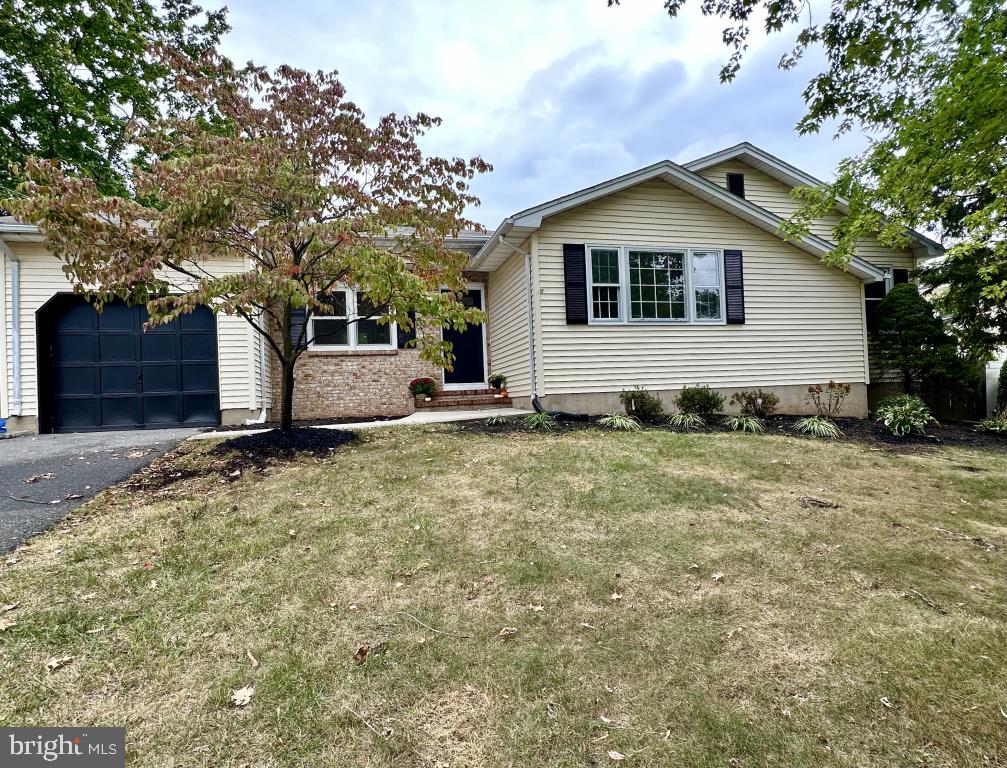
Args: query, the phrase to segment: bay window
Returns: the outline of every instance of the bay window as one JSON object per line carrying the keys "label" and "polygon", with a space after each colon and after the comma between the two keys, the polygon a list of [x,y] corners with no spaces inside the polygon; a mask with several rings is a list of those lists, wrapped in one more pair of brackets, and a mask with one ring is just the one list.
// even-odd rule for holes
{"label": "bay window", "polygon": [[722,251],[713,249],[622,246],[587,246],[590,320],[591,324],[636,322],[647,323],[720,323],[724,320]]}
{"label": "bay window", "polygon": [[309,319],[310,327],[308,333],[310,348],[341,350],[396,349],[396,328],[394,323],[379,323],[380,312],[353,290],[339,289],[329,293],[326,300],[332,307],[332,314],[314,315]]}

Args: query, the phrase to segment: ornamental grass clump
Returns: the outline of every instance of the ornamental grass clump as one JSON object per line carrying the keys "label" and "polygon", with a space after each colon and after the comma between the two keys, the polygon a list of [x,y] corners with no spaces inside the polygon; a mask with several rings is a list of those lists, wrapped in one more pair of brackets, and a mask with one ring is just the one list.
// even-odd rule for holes
{"label": "ornamental grass clump", "polygon": [[536,431],[555,431],[558,427],[558,421],[555,416],[548,412],[543,411],[527,415],[523,420],[524,425],[529,428]]}
{"label": "ornamental grass clump", "polygon": [[614,413],[601,417],[598,421],[599,425],[607,428],[622,431],[640,431],[642,427],[641,423],[634,417],[619,413]]}
{"label": "ornamental grass clump", "polygon": [[765,432],[766,428],[762,419],[751,415],[742,414],[728,417],[725,424],[733,431],[739,431],[752,434],[761,434]]}
{"label": "ornamental grass clump", "polygon": [[809,386],[807,400],[816,408],[816,415],[799,420],[795,426],[798,431],[818,438],[835,439],[843,434],[833,420],[840,412],[845,399],[850,393],[852,388],[849,384],[839,383],[831,380],[824,386],[817,384]]}

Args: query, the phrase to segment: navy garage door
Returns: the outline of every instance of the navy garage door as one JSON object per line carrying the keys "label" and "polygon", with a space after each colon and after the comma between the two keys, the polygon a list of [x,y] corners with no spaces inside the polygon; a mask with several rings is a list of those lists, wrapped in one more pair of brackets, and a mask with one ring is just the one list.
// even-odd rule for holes
{"label": "navy garage door", "polygon": [[145,307],[131,307],[121,303],[106,304],[100,314],[80,296],[58,295],[39,312],[40,383],[42,430],[54,432],[155,427],[216,425],[219,420],[218,379],[215,318],[204,306],[172,323],[143,331],[142,327],[148,316]]}

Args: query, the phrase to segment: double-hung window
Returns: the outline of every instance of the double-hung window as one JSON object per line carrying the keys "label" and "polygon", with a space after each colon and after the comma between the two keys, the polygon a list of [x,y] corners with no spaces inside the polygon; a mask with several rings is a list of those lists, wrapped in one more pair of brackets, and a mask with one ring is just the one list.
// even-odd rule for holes
{"label": "double-hung window", "polygon": [[396,349],[396,324],[379,322],[382,313],[353,291],[344,289],[338,289],[328,294],[326,300],[332,307],[332,313],[314,315],[310,318],[309,341],[312,348],[345,350],[354,349]]}
{"label": "double-hung window", "polygon": [[718,250],[689,248],[589,246],[587,250],[589,281],[590,323],[655,323],[720,323],[724,319],[722,252]]}

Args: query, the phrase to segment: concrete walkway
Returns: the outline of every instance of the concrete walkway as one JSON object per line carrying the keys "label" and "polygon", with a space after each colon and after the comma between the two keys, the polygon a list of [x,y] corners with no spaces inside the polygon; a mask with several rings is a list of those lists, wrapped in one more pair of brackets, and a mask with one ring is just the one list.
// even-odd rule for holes
{"label": "concrete walkway", "polygon": [[[514,408],[496,408],[492,409],[439,411],[421,410],[400,419],[391,420],[322,425],[312,425],[311,428],[324,429],[333,429],[354,431],[377,428],[479,420],[493,416],[518,417],[533,413],[533,411]],[[239,436],[269,432],[271,428],[256,429],[250,428],[241,430],[210,432],[199,433],[191,436],[189,440],[230,439]]]}

